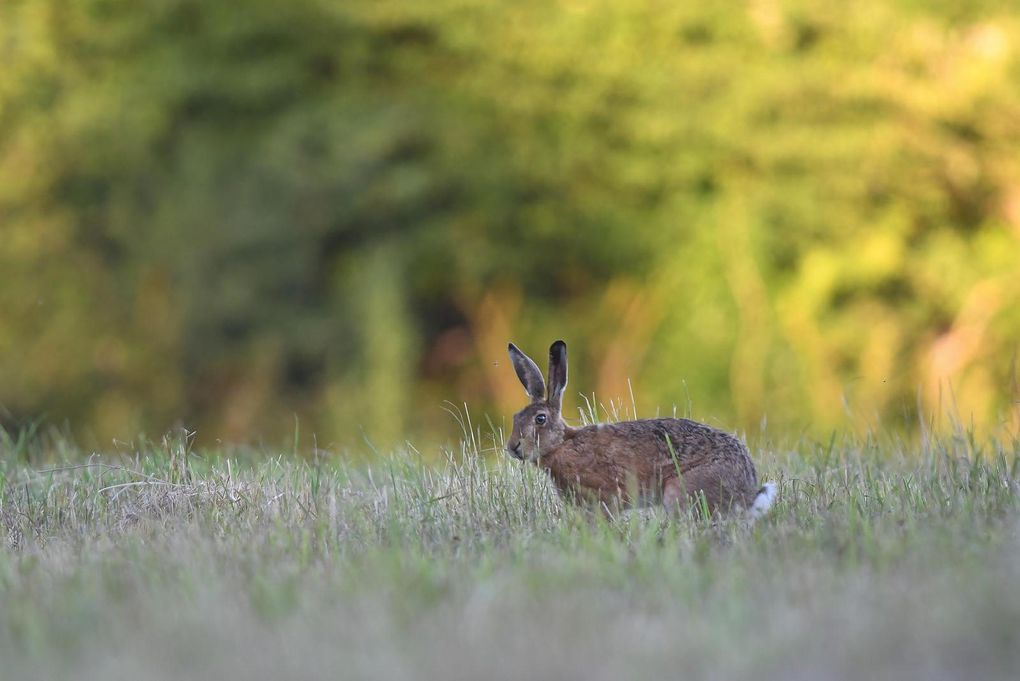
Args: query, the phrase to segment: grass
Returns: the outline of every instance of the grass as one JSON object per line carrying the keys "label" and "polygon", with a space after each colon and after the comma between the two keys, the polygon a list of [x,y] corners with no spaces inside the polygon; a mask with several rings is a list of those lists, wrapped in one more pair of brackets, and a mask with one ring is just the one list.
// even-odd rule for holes
{"label": "grass", "polygon": [[360,466],[334,456],[255,456],[242,452],[191,452],[186,438],[138,446],[128,455],[89,456],[64,443],[0,439],[0,679],[361,679],[676,678],[709,679],[1015,678],[1020,665],[1020,520],[1017,503],[1020,445],[997,440],[981,447],[962,435],[917,444],[833,439],[832,443],[758,447],[755,452],[761,478],[781,481],[781,498],[768,517],[751,526],[737,520],[668,519],[659,513],[634,513],[608,519],[563,507],[541,474],[512,460],[483,457],[476,432],[457,450],[428,461],[411,448]]}

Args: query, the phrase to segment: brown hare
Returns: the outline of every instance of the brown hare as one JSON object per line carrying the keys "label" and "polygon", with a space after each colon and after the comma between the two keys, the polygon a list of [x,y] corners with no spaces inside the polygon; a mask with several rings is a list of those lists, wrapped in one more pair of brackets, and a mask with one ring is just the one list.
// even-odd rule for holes
{"label": "brown hare", "polygon": [[661,503],[669,510],[681,509],[702,494],[710,512],[744,509],[755,519],[770,509],[776,495],[775,483],[758,486],[756,472],[746,447],[734,436],[692,420],[669,418],[645,419],[572,428],[561,417],[562,396],[567,383],[566,343],[559,339],[550,347],[548,393],[539,366],[512,343],[507,347],[515,370],[532,402],[513,417],[513,428],[505,448],[509,456],[531,462],[547,471],[559,493],[565,498],[627,508]]}

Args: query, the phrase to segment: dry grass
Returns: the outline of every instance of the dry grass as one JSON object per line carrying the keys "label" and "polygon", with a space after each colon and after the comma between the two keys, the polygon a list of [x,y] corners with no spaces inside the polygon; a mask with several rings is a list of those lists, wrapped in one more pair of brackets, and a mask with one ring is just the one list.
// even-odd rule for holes
{"label": "dry grass", "polygon": [[655,513],[630,514],[610,521],[564,508],[541,476],[508,460],[483,458],[476,438],[428,463],[414,451],[395,453],[370,465],[346,465],[340,457],[257,456],[242,452],[190,452],[184,439],[139,446],[131,456],[87,456],[64,443],[6,438],[0,445],[0,676],[7,678],[242,679],[711,678],[722,679],[1013,678],[1020,665],[1020,519],[1017,502],[1020,447],[1014,442],[991,442],[982,449],[963,436],[917,445],[853,441],[757,449],[762,478],[783,480],[780,501],[769,516],[751,528],[735,521],[669,520]]}

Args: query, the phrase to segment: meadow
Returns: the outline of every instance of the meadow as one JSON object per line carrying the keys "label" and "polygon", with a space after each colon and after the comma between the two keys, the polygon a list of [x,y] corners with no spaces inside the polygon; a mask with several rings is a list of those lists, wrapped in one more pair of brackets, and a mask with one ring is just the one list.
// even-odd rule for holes
{"label": "meadow", "polygon": [[105,455],[84,452],[60,439],[5,435],[0,446],[0,676],[4,679],[362,679],[674,678],[709,679],[1015,678],[1020,662],[1020,520],[1017,503],[1020,445],[1013,439],[978,440],[966,432],[912,439],[836,434],[829,440],[751,443],[761,478],[781,483],[781,497],[768,516],[752,525],[740,519],[668,518],[659,510],[604,516],[564,506],[540,473],[496,453],[498,438],[468,424],[460,445],[422,453],[411,446],[362,462],[314,450],[297,439],[290,451],[192,450],[188,434],[126,445]]}
{"label": "meadow", "polygon": [[[671,3],[649,0],[218,0],[0,0],[0,679],[648,679],[1020,679],[1020,267],[1020,3],[921,3],[914,0],[756,0],[744,3]],[[451,398],[504,419],[525,403],[506,353],[508,340],[538,358],[555,338],[570,343],[571,396],[629,397],[630,414],[674,406],[746,435],[761,479],[779,483],[779,501],[760,522],[646,511],[607,514],[565,506],[540,471],[504,456],[499,425],[439,406]],[[966,416],[962,425],[924,420],[947,411]]]}

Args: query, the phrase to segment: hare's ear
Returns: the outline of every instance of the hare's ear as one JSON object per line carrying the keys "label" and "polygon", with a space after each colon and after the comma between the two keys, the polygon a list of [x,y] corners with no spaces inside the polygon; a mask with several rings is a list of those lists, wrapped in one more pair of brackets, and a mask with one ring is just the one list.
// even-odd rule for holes
{"label": "hare's ear", "polygon": [[567,384],[567,360],[566,345],[564,341],[558,340],[550,346],[549,357],[549,389],[548,402],[557,410],[561,409],[563,392]]}
{"label": "hare's ear", "polygon": [[510,357],[517,375],[533,402],[537,402],[543,400],[545,396],[545,384],[539,368],[535,362],[516,347],[513,343],[509,343],[508,350]]}

